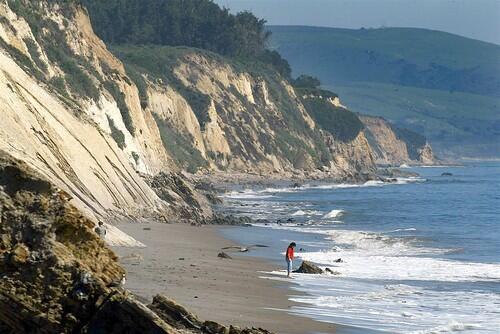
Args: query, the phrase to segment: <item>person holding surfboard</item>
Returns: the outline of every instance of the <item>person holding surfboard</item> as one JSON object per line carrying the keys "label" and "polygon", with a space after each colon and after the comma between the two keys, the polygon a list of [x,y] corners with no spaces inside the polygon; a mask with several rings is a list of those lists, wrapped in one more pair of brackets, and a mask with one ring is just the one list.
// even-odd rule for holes
{"label": "person holding surfboard", "polygon": [[287,277],[290,277],[291,273],[293,269],[294,247],[295,248],[297,243],[293,242],[291,243],[290,243],[286,251],[286,255],[287,269]]}

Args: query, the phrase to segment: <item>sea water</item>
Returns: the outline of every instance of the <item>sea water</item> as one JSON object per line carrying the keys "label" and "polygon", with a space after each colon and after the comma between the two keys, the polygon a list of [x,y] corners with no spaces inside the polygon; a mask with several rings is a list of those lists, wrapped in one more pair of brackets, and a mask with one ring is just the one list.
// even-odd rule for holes
{"label": "sea water", "polygon": [[[470,162],[458,167],[411,168],[421,176],[410,178],[399,178],[397,182],[390,184],[374,181],[359,185],[341,184],[306,184],[298,188],[245,189],[225,194],[226,209],[237,215],[248,215],[255,219],[266,219],[252,227],[223,230],[227,237],[246,244],[267,244],[269,248],[256,248],[251,254],[282,262],[286,246],[292,241],[297,242],[295,267],[303,259],[331,269],[335,274],[312,275],[294,274],[293,289],[303,292],[289,297],[300,305],[292,308],[291,312],[319,320],[358,328],[360,333],[370,330],[392,333],[500,333],[500,162]],[[261,274],[268,279],[285,280],[284,271]],[[445,171],[453,176],[441,176]],[[341,257],[342,263],[335,262]]]}

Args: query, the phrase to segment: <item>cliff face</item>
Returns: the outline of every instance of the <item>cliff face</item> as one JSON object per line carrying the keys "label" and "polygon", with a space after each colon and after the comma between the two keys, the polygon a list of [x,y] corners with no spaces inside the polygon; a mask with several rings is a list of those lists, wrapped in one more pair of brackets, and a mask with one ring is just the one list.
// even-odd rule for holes
{"label": "cliff face", "polygon": [[[333,139],[335,135],[319,127],[311,117],[292,87],[277,74],[258,64],[239,63],[203,51],[184,48],[168,48],[152,51],[156,58],[144,48],[140,50],[115,50],[121,59],[116,58],[93,32],[86,11],[76,5],[60,1],[0,0],[0,107],[3,111],[0,127],[0,148],[27,163],[75,199],[75,204],[92,217],[108,220],[143,217],[202,220],[212,214],[207,201],[194,190],[185,177],[173,178],[183,171],[252,171],[265,175],[269,174],[310,176],[322,173],[334,177],[351,177],[374,171],[370,150],[362,133],[347,141]],[[149,182],[161,172],[163,179],[159,199]]]}
{"label": "cliff face", "polygon": [[[169,201],[161,200],[141,176],[153,176],[162,171],[168,174],[180,171],[164,147],[153,115],[147,110],[142,109],[137,87],[127,77],[122,63],[113,56],[93,33],[87,15],[81,8],[46,2],[19,2],[13,10],[5,0],[0,2],[0,79],[0,107],[2,111],[2,121],[0,125],[0,148],[27,163],[75,199],[75,204],[89,216],[108,221],[141,217],[179,219],[179,212],[193,211],[193,218],[203,218],[212,214],[203,197],[193,196],[198,201],[195,207],[183,200],[178,184],[165,185],[163,192],[169,192]],[[112,241],[132,242],[117,231]],[[192,188],[187,182],[182,189],[192,192]]]}
{"label": "cliff face", "polygon": [[367,137],[374,154],[377,164],[386,165],[399,165],[405,163],[410,163],[433,164],[436,162],[431,146],[423,136],[408,130],[398,128],[391,124],[383,118],[363,115],[360,118],[366,128]]}
{"label": "cliff face", "polygon": [[[146,87],[146,109],[154,115],[166,148],[181,167],[189,170],[216,171],[250,171],[266,175],[276,173],[283,175],[313,175],[320,170],[334,177],[344,177],[372,171],[372,160],[367,158],[370,148],[365,145],[360,134],[360,140],[330,141],[331,133],[318,126],[292,87],[271,69],[253,64],[232,61],[208,52],[186,48],[151,47],[146,49],[134,47],[118,47],[113,50],[127,66],[139,72]],[[356,157],[344,153],[353,150],[357,152]],[[169,64],[168,68],[156,65],[158,61],[162,64]]]}

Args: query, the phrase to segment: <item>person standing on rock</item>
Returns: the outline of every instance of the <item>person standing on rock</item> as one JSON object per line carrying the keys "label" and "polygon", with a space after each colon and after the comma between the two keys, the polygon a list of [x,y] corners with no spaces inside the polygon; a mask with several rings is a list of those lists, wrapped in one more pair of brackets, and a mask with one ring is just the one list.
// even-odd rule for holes
{"label": "person standing on rock", "polygon": [[286,255],[287,269],[287,277],[290,277],[293,267],[294,249],[296,247],[296,243],[295,242],[291,242],[286,251]]}
{"label": "person standing on rock", "polygon": [[95,231],[98,235],[100,238],[104,240],[106,236],[107,232],[106,228],[104,226],[103,222],[99,220],[98,225],[95,229]]}

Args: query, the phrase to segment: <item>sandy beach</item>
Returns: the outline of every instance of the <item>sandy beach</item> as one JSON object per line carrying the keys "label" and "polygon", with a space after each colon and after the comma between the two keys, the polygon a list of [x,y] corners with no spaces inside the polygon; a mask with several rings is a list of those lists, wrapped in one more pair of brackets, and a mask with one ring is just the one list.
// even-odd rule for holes
{"label": "sandy beach", "polygon": [[294,303],[288,300],[288,295],[298,294],[287,287],[289,283],[259,278],[263,272],[284,269],[260,259],[230,253],[233,259],[223,259],[216,257],[222,247],[235,245],[234,243],[223,238],[217,231],[222,228],[231,227],[209,226],[198,227],[180,224],[169,224],[152,223],[148,224],[122,224],[117,227],[148,246],[144,248],[113,247],[127,271],[127,282],[125,287],[134,293],[145,302],[149,302],[155,294],[163,294],[172,298],[192,311],[200,318],[233,325],[264,328],[279,333],[335,333],[335,325],[319,322],[296,315],[292,315],[287,312]]}

